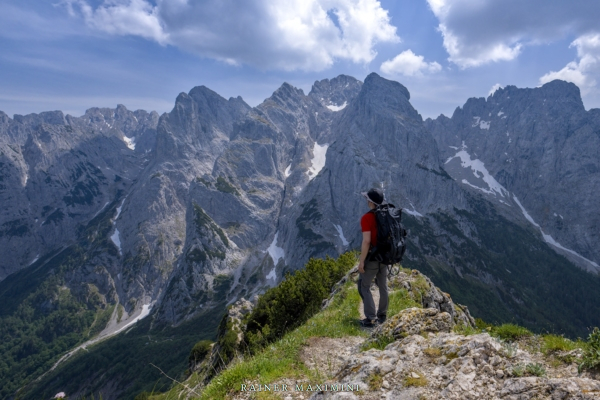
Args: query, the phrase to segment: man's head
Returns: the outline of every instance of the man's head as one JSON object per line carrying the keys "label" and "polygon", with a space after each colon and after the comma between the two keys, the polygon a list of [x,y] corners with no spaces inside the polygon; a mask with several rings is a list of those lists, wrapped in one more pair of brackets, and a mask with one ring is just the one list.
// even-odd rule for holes
{"label": "man's head", "polygon": [[383,191],[379,189],[373,188],[372,188],[367,192],[362,192],[361,194],[369,201],[370,205],[373,204],[373,206],[377,206],[387,204],[384,197]]}

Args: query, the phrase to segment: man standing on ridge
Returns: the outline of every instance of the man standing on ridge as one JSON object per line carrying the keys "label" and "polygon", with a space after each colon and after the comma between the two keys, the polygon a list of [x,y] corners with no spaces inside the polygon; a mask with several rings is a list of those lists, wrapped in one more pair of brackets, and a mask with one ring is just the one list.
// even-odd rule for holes
{"label": "man standing on ridge", "polygon": [[[388,304],[387,269],[387,265],[369,259],[372,251],[377,246],[377,227],[375,215],[373,211],[379,206],[387,204],[385,201],[383,192],[379,189],[372,188],[367,192],[360,193],[367,199],[367,203],[370,210],[361,217],[361,228],[363,237],[362,241],[360,259],[358,267],[359,274],[358,285],[358,290],[363,302],[365,319],[359,321],[363,327],[374,327],[376,322],[383,323],[386,319]],[[379,289],[380,298],[379,299],[378,309],[376,310],[373,298],[370,289],[371,284],[374,278]]]}

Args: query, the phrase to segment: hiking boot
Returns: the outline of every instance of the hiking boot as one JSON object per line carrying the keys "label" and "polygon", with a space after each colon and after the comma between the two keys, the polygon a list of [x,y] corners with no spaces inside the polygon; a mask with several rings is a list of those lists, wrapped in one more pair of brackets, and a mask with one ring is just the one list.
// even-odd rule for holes
{"label": "hiking boot", "polygon": [[385,316],[379,316],[377,320],[378,324],[382,324],[386,321],[387,317]]}
{"label": "hiking boot", "polygon": [[369,327],[367,328],[375,327],[375,325],[374,321],[366,318],[364,319],[359,321],[360,325],[363,327]]}

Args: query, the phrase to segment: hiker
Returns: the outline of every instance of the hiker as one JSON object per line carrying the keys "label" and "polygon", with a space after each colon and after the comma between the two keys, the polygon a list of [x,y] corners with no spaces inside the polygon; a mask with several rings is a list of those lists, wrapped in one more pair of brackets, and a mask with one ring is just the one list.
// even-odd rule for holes
{"label": "hiker", "polygon": [[[358,269],[359,274],[358,283],[358,290],[363,302],[365,319],[360,321],[361,326],[366,327],[373,327],[377,323],[382,323],[386,320],[388,305],[387,265],[370,259],[371,252],[377,244],[377,226],[374,210],[379,206],[387,204],[384,198],[383,192],[379,189],[372,188],[367,192],[360,193],[367,199],[369,211],[362,216],[361,221],[361,228],[363,237],[362,242],[360,258]],[[379,290],[380,295],[378,309],[376,310],[373,298],[370,289],[371,284],[374,278]]]}

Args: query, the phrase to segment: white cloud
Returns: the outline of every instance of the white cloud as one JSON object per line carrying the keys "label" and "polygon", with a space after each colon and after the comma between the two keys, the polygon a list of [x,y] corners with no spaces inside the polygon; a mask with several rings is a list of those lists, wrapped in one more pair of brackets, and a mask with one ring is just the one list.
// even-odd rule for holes
{"label": "white cloud", "polygon": [[416,55],[410,50],[406,50],[390,60],[383,62],[380,68],[384,74],[392,76],[402,75],[409,76],[422,76],[424,72],[434,73],[441,71],[441,65],[436,62],[424,62],[424,56]]}
{"label": "white cloud", "polygon": [[158,0],[156,7],[147,0],[104,0],[102,4],[94,8],[87,0],[65,0],[70,13],[82,16],[89,27],[115,35],[136,35],[164,44],[173,45],[201,56],[220,60],[232,64],[249,64],[260,68],[292,70],[298,69],[319,71],[329,67],[338,59],[350,60],[355,63],[367,63],[373,60],[377,54],[374,47],[379,42],[399,42],[395,27],[391,25],[388,13],[377,0],[279,0],[275,1],[255,0],[238,1],[232,0],[208,0],[200,2],[191,2],[187,0]]}
{"label": "white cloud", "polygon": [[600,33],[594,33],[581,36],[571,43],[570,47],[576,47],[578,60],[570,62],[561,70],[548,72],[539,79],[540,84],[546,83],[555,79],[559,79],[571,82],[580,87],[584,95],[590,93],[596,86],[597,82],[593,76],[600,76]]}
{"label": "white cloud", "polygon": [[497,84],[493,85],[488,94],[488,96],[490,96],[494,94],[498,89],[502,88],[502,87],[499,83],[495,83]]}
{"label": "white cloud", "polygon": [[145,0],[129,0],[125,1],[113,0],[105,0],[103,4],[95,9],[85,0],[67,0],[66,3],[68,8],[69,14],[73,16],[77,15],[75,9],[79,10],[88,26],[111,34],[122,35],[134,35],[141,36],[147,39],[152,39],[163,45],[168,43],[168,33],[166,33],[160,19],[158,6],[153,6]]}
{"label": "white cloud", "polygon": [[597,22],[600,18],[600,8],[597,3],[586,0],[573,0],[569,2],[553,2],[551,7],[546,0],[482,0],[478,1],[466,0],[427,0],[432,11],[439,21],[438,28],[443,37],[443,44],[449,55],[449,60],[462,68],[476,67],[487,63],[512,60],[520,54],[524,46],[547,43],[573,33],[581,35],[597,28]]}

